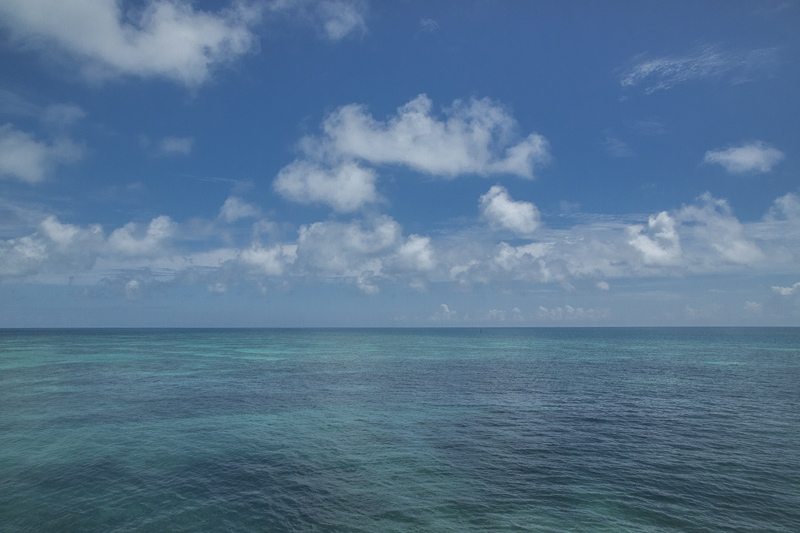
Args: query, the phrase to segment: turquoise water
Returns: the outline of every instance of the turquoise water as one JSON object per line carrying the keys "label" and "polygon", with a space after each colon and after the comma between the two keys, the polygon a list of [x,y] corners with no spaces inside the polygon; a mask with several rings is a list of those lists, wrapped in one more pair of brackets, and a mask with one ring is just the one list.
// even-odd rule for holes
{"label": "turquoise water", "polygon": [[0,330],[0,531],[800,531],[800,328],[696,329],[114,330]]}

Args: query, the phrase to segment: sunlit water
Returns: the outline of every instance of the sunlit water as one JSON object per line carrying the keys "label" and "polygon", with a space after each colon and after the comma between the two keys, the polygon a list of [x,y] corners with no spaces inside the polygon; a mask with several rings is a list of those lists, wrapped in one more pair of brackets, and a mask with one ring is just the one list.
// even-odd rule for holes
{"label": "sunlit water", "polygon": [[482,329],[314,330],[0,330],[0,531],[706,531],[800,531],[800,329]]}

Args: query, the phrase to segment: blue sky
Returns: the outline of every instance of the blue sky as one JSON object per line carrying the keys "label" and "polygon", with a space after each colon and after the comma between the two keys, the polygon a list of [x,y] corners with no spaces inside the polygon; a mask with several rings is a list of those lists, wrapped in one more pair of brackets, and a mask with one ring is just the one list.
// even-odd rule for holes
{"label": "blue sky", "polygon": [[793,2],[596,2],[276,0],[210,1],[6,0],[0,4],[0,327],[59,326],[453,326],[800,325],[800,63],[800,4]]}

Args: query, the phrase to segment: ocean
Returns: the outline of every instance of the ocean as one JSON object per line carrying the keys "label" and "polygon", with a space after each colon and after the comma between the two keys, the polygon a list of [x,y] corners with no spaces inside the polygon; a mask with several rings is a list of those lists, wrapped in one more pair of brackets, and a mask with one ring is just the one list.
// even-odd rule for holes
{"label": "ocean", "polygon": [[41,532],[202,531],[443,531],[747,531],[800,531],[800,328],[500,328],[468,329],[302,329],[0,330],[0,530]]}

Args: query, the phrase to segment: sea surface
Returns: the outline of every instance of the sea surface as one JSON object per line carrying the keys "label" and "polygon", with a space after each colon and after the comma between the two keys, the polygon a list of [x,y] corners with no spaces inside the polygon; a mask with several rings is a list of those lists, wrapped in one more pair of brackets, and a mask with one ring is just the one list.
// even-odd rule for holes
{"label": "sea surface", "polygon": [[478,329],[0,330],[0,530],[41,532],[216,531],[554,531],[800,531],[800,328]]}

